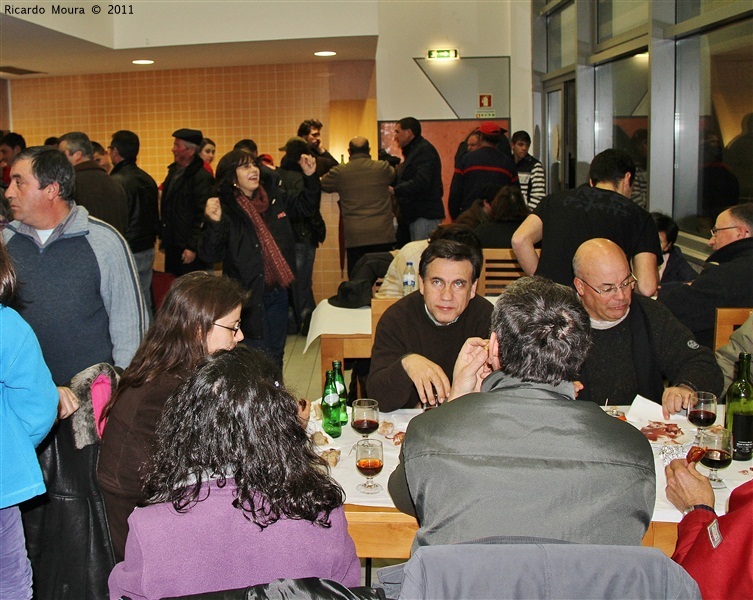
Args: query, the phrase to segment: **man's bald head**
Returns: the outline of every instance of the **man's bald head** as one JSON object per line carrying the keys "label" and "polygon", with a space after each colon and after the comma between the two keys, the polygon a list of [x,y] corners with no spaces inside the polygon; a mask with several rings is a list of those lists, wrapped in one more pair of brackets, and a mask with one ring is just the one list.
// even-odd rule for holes
{"label": "man's bald head", "polygon": [[581,278],[587,275],[588,271],[594,264],[607,262],[622,266],[623,265],[629,269],[629,265],[626,256],[620,247],[615,243],[610,240],[603,238],[595,238],[586,241],[579,247],[574,256],[572,265],[575,276]]}
{"label": "man's bald head", "polygon": [[358,154],[370,154],[369,142],[366,137],[361,136],[357,136],[350,140],[348,148],[349,155]]}
{"label": "man's bald head", "polygon": [[632,274],[626,256],[620,247],[612,241],[602,238],[596,238],[583,242],[576,252],[573,261],[573,269],[575,274],[574,285],[583,304],[592,319],[607,322],[617,321],[624,317],[630,306],[635,279]]}

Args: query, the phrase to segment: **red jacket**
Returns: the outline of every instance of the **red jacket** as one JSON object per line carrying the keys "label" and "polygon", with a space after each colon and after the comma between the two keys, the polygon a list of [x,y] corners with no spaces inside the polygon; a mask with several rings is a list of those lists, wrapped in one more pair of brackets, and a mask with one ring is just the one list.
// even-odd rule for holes
{"label": "red jacket", "polygon": [[[733,491],[729,501],[729,511],[725,516],[715,517],[711,512],[704,510],[695,510],[685,516],[678,526],[678,541],[672,558],[688,572],[699,585],[704,600],[714,599],[753,598],[753,481],[749,481]],[[716,517],[718,520],[722,541],[715,549],[710,542],[707,528]]]}

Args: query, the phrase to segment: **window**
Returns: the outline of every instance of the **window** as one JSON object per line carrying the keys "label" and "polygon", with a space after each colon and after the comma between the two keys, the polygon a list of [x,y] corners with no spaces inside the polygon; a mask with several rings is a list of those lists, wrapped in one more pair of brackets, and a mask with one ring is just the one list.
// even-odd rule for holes
{"label": "window", "polygon": [[576,29],[576,9],[575,4],[570,4],[565,8],[547,17],[547,71],[552,72],[564,67],[576,64],[576,55],[577,41],[573,33]]}
{"label": "window", "polygon": [[598,0],[598,42],[600,43],[648,23],[649,13],[649,0]]}
{"label": "window", "polygon": [[597,66],[595,74],[595,100],[596,104],[595,123],[595,152],[598,153],[610,148],[622,149],[631,155],[636,163],[636,177],[634,182],[632,199],[644,208],[648,208],[648,175],[647,171],[648,159],[648,76],[649,62],[647,52]]}
{"label": "window", "polygon": [[734,204],[753,201],[753,19],[680,40],[676,47],[676,75],[674,217],[683,231],[709,238],[708,231],[721,211]]}

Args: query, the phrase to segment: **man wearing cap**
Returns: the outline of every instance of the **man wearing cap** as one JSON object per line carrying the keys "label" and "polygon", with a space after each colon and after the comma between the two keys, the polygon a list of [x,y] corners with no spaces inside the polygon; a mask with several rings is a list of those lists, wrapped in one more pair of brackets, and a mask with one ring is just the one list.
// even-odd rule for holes
{"label": "man wearing cap", "polygon": [[168,174],[162,186],[161,213],[161,233],[162,247],[165,253],[165,271],[177,276],[205,268],[205,264],[197,258],[197,250],[205,204],[212,192],[213,178],[203,167],[203,161],[197,152],[203,138],[202,131],[184,128],[173,132],[174,142],[172,149],[175,161],[168,169]]}
{"label": "man wearing cap", "polygon": [[473,203],[479,196],[481,189],[490,184],[497,185],[497,189],[509,185],[518,185],[518,177],[514,161],[509,155],[503,153],[497,148],[504,130],[492,122],[485,122],[478,128],[479,144],[478,149],[467,153],[459,160],[452,180],[449,199],[449,208],[450,214],[453,219],[457,218],[462,212],[471,207]]}
{"label": "man wearing cap", "polygon": [[340,208],[344,227],[349,279],[357,261],[365,254],[372,252],[387,252],[393,249],[395,238],[392,205],[388,188],[394,177],[396,171],[385,161],[371,159],[368,139],[359,136],[352,139],[348,145],[349,160],[347,164],[336,166],[320,180],[324,192],[338,192]]}
{"label": "man wearing cap", "polygon": [[404,160],[398,168],[395,182],[391,190],[396,198],[399,209],[397,240],[398,248],[408,242],[428,238],[431,232],[441,223],[445,216],[443,201],[443,186],[441,174],[441,160],[436,148],[421,135],[422,131],[420,122],[412,117],[406,117],[397,122],[395,129],[395,139],[403,152]]}

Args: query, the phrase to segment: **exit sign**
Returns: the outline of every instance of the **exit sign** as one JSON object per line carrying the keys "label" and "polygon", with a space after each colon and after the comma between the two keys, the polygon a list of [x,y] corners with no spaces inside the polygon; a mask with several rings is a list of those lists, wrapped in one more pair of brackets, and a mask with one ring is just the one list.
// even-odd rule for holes
{"label": "exit sign", "polygon": [[435,49],[433,50],[428,50],[428,59],[459,59],[459,54],[457,49]]}

